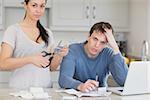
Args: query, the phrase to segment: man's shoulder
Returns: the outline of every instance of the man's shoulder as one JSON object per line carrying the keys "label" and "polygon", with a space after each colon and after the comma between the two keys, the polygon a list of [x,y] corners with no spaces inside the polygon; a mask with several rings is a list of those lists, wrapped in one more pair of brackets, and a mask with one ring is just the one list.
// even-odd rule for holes
{"label": "man's shoulder", "polygon": [[77,49],[82,48],[80,47],[84,44],[82,43],[73,43],[69,45],[69,48],[72,49]]}
{"label": "man's shoulder", "polygon": [[69,53],[77,55],[81,53],[79,52],[82,52],[83,48],[83,43],[72,43],[74,44],[70,44],[69,47]]}

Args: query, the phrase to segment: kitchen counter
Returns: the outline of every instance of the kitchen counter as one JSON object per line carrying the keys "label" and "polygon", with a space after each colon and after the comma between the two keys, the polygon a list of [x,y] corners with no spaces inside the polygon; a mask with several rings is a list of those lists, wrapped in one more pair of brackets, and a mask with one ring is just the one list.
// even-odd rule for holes
{"label": "kitchen counter", "polygon": [[[67,94],[63,93],[59,93],[55,91],[59,89],[54,89],[55,88],[51,89],[43,89],[47,92],[48,92],[49,95],[53,97],[52,98],[48,100],[67,100],[62,98],[65,98],[66,96],[69,97],[74,97],[77,99],[66,99],[69,100],[92,100],[90,99],[95,100],[150,100],[150,94],[141,95],[125,96],[121,96],[114,94],[109,95],[111,96],[105,97],[86,97],[78,98],[72,95]],[[10,96],[9,93],[16,92],[20,91],[16,89],[15,91],[15,89],[5,88],[0,88],[0,100],[24,100],[19,97]]]}

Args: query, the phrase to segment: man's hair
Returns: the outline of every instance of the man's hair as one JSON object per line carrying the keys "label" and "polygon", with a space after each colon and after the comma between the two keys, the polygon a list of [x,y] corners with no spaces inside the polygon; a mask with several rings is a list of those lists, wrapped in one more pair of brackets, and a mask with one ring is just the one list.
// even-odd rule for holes
{"label": "man's hair", "polygon": [[[99,23],[95,23],[91,28],[89,32],[89,36],[91,36],[94,31],[99,32],[103,32],[101,33],[107,32],[103,29],[111,29],[113,34],[113,29],[111,25],[107,22],[97,22]],[[86,44],[88,41],[87,40],[83,43]]]}
{"label": "man's hair", "polygon": [[113,32],[113,29],[111,25],[107,22],[97,22],[99,23],[95,23],[91,28],[89,32],[89,36],[91,36],[94,31],[99,32],[105,33],[104,32],[106,31],[103,29],[107,28],[105,29],[112,29]]}

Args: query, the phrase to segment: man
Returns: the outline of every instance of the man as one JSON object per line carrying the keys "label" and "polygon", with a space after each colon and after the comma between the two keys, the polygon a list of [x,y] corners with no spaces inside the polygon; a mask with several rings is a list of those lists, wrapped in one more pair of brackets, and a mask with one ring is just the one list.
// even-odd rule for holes
{"label": "man", "polygon": [[99,86],[107,86],[107,77],[109,73],[110,72],[117,83],[121,86],[123,86],[127,75],[127,70],[128,72],[127,66],[119,50],[119,48],[114,38],[112,26],[108,23],[104,22],[100,22],[93,25],[90,31],[90,34],[86,42],[82,43],[78,43],[70,45],[70,47],[68,55],[63,59],[60,70],[59,83],[59,85],[63,88],[71,88],[76,89],[83,92],[88,92],[95,89]]}

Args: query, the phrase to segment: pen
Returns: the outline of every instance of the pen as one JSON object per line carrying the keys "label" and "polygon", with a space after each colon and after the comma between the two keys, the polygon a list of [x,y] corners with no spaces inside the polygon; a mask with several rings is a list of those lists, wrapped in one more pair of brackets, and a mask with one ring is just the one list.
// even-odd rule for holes
{"label": "pen", "polygon": [[98,81],[98,75],[96,73],[96,77],[95,80]]}
{"label": "pen", "polygon": [[[98,74],[96,74],[95,81],[97,81],[99,83],[98,80]],[[96,88],[97,94],[98,92],[98,86],[99,84],[97,84]]]}

